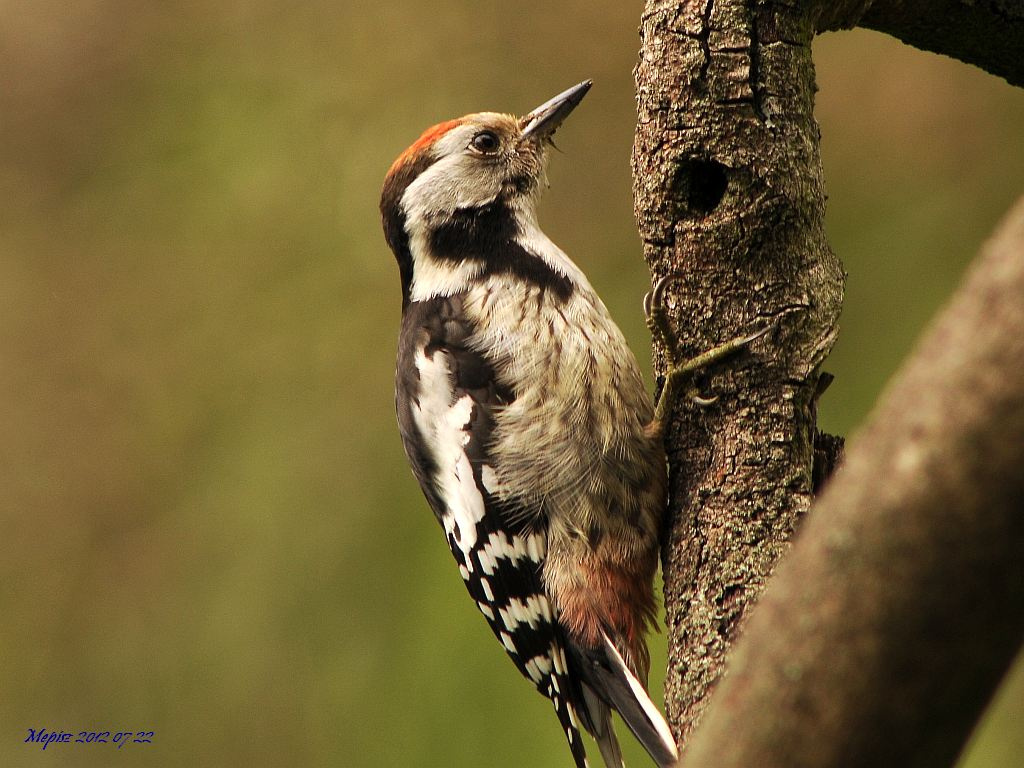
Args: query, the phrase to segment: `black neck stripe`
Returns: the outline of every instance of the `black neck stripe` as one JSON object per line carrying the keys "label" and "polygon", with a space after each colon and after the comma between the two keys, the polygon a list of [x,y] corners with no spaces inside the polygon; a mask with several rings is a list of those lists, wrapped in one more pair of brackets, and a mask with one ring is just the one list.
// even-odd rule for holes
{"label": "black neck stripe", "polygon": [[457,210],[451,217],[431,232],[429,244],[432,256],[443,261],[461,262],[470,260],[483,262],[485,274],[507,274],[515,276],[546,291],[550,290],[564,302],[573,294],[573,283],[568,277],[554,269],[541,258],[520,245],[515,239],[520,232],[514,216],[506,201],[500,200],[481,207]]}

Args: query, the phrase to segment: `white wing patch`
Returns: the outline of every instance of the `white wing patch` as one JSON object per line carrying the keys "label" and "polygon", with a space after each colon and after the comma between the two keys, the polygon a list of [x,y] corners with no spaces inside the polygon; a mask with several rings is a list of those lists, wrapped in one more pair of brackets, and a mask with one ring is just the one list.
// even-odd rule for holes
{"label": "white wing patch", "polygon": [[517,598],[510,598],[507,608],[499,608],[499,614],[504,624],[508,629],[513,630],[520,624],[527,624],[534,629],[538,627],[540,619],[544,619],[551,624],[551,613],[550,604],[545,596],[530,596],[524,601]]}
{"label": "white wing patch", "polygon": [[494,594],[489,581],[486,577],[480,577],[480,584],[485,597],[490,602],[494,602],[495,598]]}
{"label": "white wing patch", "polygon": [[468,430],[474,407],[473,399],[467,394],[455,401],[449,356],[439,349],[429,358],[421,348],[416,354],[415,363],[420,376],[419,397],[412,411],[414,421],[424,440],[424,444],[437,466],[436,482],[438,494],[447,506],[442,515],[442,522],[447,535],[455,542],[466,557],[466,567],[471,571],[473,567],[469,555],[476,543],[478,523],[484,518],[485,508],[484,499],[476,483],[470,461],[464,450],[471,436]]}
{"label": "white wing patch", "polygon": [[488,493],[496,494],[499,488],[499,482],[495,470],[489,465],[483,465],[481,468],[481,479],[484,486]]}
{"label": "white wing patch", "polygon": [[541,563],[546,554],[546,536],[540,533],[523,536],[508,536],[505,532],[497,531],[491,533],[487,540],[479,550],[478,555],[484,573],[491,576],[498,568],[497,561],[501,559],[515,560],[527,558],[537,563]]}
{"label": "white wing patch", "polygon": [[[550,658],[543,656],[537,656],[526,662],[525,667],[530,678],[536,685],[541,683],[550,676],[553,666]],[[553,689],[557,692],[557,686]]]}

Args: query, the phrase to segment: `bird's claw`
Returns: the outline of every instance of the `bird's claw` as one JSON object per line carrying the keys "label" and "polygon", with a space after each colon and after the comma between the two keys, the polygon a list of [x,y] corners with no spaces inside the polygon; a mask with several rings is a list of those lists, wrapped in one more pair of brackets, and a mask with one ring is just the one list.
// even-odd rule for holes
{"label": "bird's claw", "polygon": [[662,347],[666,356],[669,368],[674,367],[677,353],[678,341],[670,322],[665,306],[664,297],[666,286],[678,278],[677,274],[659,277],[651,291],[644,294],[643,306],[646,323],[651,334],[655,337]]}
{"label": "bird's claw", "polygon": [[706,408],[714,404],[719,400],[719,396],[715,395],[710,397],[704,397],[698,390],[694,389],[688,393],[690,401],[699,407]]}
{"label": "bird's claw", "polygon": [[[665,354],[668,371],[655,410],[655,423],[663,424],[680,386],[697,372],[745,348],[751,343],[768,333],[775,326],[774,322],[768,323],[751,334],[734,338],[697,356],[678,362],[678,344],[665,310],[664,295],[666,286],[678,276],[670,275],[658,279],[650,292],[645,294],[643,304],[648,327],[661,344]],[[718,396],[705,397],[696,387],[688,391],[689,400],[703,409],[717,402]]]}
{"label": "bird's claw", "polygon": [[733,340],[731,343],[736,343],[738,348],[745,346],[768,333],[774,325],[774,323],[768,323],[758,330],[748,336]]}

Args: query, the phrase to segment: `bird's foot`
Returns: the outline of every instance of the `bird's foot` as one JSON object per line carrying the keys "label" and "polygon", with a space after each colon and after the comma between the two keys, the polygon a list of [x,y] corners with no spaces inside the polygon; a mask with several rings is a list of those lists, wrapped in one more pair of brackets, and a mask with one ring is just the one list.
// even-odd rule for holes
{"label": "bird's foot", "polygon": [[[658,279],[652,291],[644,296],[644,309],[648,328],[661,344],[664,350],[668,366],[650,430],[659,433],[680,389],[684,384],[691,383],[697,373],[715,363],[744,349],[752,342],[764,335],[773,327],[774,323],[767,324],[751,334],[737,337],[691,358],[679,360],[677,338],[671,327],[664,304],[664,294],[666,286],[674,277],[669,276]],[[717,396],[706,397],[696,387],[690,386],[687,391],[690,400],[700,407],[708,407],[717,401]]]}
{"label": "bird's foot", "polygon": [[664,295],[667,285],[676,277],[671,275],[659,278],[654,285],[652,290],[644,295],[643,306],[646,324],[652,336],[656,338],[664,350],[670,367],[674,366],[676,352],[678,345],[678,341],[670,322],[664,303]]}

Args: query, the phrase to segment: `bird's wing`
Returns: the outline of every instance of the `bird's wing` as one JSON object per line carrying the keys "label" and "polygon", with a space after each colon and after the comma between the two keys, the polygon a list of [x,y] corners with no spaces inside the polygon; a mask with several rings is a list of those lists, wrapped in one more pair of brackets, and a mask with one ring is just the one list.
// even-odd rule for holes
{"label": "bird's wing", "polygon": [[493,429],[493,410],[512,401],[515,395],[499,384],[491,364],[467,344],[471,332],[457,296],[410,303],[404,312],[396,382],[399,423],[404,445],[414,472],[445,533],[467,589],[517,668],[553,703],[578,768],[587,766],[577,713],[583,697],[577,680],[569,674],[563,633],[542,583],[541,569],[547,546],[547,531],[528,525],[538,515],[496,497],[496,472],[488,449]]}

